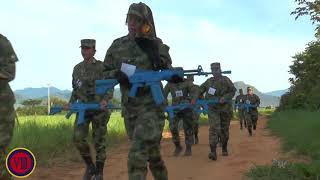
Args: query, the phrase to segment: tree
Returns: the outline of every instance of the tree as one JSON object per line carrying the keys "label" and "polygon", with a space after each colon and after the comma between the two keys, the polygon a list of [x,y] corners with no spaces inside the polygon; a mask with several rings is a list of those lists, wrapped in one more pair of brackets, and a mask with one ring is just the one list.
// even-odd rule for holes
{"label": "tree", "polygon": [[281,104],[281,108],[285,109],[285,107],[290,108],[295,108],[293,109],[301,108],[315,110],[320,108],[320,74],[320,39],[309,43],[304,51],[295,55],[293,58],[294,59],[293,63],[290,67],[290,73],[294,75],[294,78],[290,78],[291,85],[289,93],[285,95],[287,97],[283,97],[283,101]]}
{"label": "tree", "polygon": [[296,15],[296,20],[302,16],[308,15],[313,24],[317,24],[315,37],[316,35],[317,40],[308,43],[306,49],[302,52],[297,54],[292,58],[294,59],[293,63],[290,67],[290,73],[294,75],[294,78],[289,79],[291,86],[288,93],[281,97],[280,110],[285,109],[300,109],[319,110],[320,108],[320,67],[320,0],[309,1],[305,0],[294,0],[298,3],[298,7],[290,15]]}
{"label": "tree", "polygon": [[38,107],[42,102],[42,100],[40,99],[29,99],[22,102],[23,107],[24,106],[26,107],[20,108],[20,110],[25,112],[25,113],[29,115],[34,114],[40,114],[36,112],[36,108],[38,110],[39,108]]}
{"label": "tree", "polygon": [[292,12],[291,11],[291,15],[296,15],[295,19],[297,20],[299,17],[307,15],[310,16],[310,20],[311,20],[313,24],[316,24],[316,37],[319,38],[320,34],[320,0],[309,1],[305,0],[295,0],[296,3],[298,3],[298,7]]}
{"label": "tree", "polygon": [[68,103],[67,101],[58,97],[52,97],[50,101],[51,101],[51,105],[58,105],[62,106]]}
{"label": "tree", "polygon": [[23,100],[22,105],[29,107],[30,107],[34,108],[32,107],[37,106],[41,104],[42,100],[40,99],[29,99],[24,101]]}

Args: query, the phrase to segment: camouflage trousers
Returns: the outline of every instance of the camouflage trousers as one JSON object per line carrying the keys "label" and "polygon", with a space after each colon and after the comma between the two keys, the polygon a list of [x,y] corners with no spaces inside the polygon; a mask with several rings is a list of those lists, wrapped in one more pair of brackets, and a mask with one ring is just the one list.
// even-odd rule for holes
{"label": "camouflage trousers", "polygon": [[130,119],[134,119],[135,118],[130,118],[131,116],[134,117],[134,115],[132,115],[128,112],[124,106],[122,108],[122,116],[124,120],[124,123],[127,135],[130,141],[131,139],[132,141],[133,132],[135,124],[135,121]]}
{"label": "camouflage trousers", "polygon": [[247,127],[249,128],[255,125],[255,126],[257,125],[258,115],[258,111],[256,110],[251,110],[248,112],[245,111],[245,118],[247,122]]}
{"label": "camouflage trousers", "polygon": [[238,115],[241,126],[244,124],[248,124],[247,123],[245,116],[245,110],[238,110]]}
{"label": "camouflage trousers", "polygon": [[90,111],[85,113],[85,123],[80,125],[75,124],[77,123],[75,120],[74,128],[73,141],[76,147],[79,151],[81,156],[84,157],[91,157],[90,148],[88,141],[89,125],[91,121],[92,124],[92,135],[94,143],[94,145],[96,153],[96,161],[105,162],[106,158],[106,142],[107,124],[109,120],[111,114],[107,111]]}
{"label": "camouflage trousers", "polygon": [[15,123],[15,113],[13,105],[7,105],[1,104],[0,107],[0,155],[0,180],[10,179],[11,175],[7,172],[5,164],[6,155],[8,146],[9,146],[13,136],[14,127]]}
{"label": "camouflage trousers", "polygon": [[209,109],[208,113],[209,127],[209,144],[215,146],[217,145],[219,141],[219,136],[222,144],[223,144],[228,142],[229,138],[229,130],[230,122],[232,117],[230,112],[228,111],[222,111]]}
{"label": "camouflage trousers", "polygon": [[180,143],[179,128],[179,122],[181,121],[183,122],[183,126],[185,137],[185,144],[188,145],[192,145],[194,141],[193,136],[193,128],[194,124],[193,119],[193,111],[190,109],[186,109],[175,113],[173,121],[169,123],[170,130],[172,135],[172,139],[174,143]]}
{"label": "camouflage trousers", "polygon": [[194,112],[193,115],[193,132],[196,136],[198,134],[199,130],[199,125],[200,113],[198,113]]}
{"label": "camouflage trousers", "polygon": [[165,122],[165,118],[163,108],[159,107],[152,103],[144,104],[136,103],[133,103],[125,105],[125,110],[124,117],[126,125],[128,135],[131,140],[131,146],[128,155],[128,161],[127,163],[129,180],[146,180],[148,165],[150,169],[155,180],[168,180],[167,170],[164,162],[162,159],[160,152],[160,143]]}

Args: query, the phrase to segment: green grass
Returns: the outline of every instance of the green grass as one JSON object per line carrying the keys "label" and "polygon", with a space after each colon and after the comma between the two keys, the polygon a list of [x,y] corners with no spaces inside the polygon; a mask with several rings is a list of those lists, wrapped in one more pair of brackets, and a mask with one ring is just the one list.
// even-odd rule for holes
{"label": "green grass", "polygon": [[259,115],[270,117],[272,117],[270,116],[274,113],[275,109],[268,109],[264,108],[260,108],[258,109]]}
{"label": "green grass", "polygon": [[[30,149],[35,155],[39,163],[46,165],[50,163],[52,159],[58,158],[63,156],[67,157],[71,160],[80,160],[78,153],[73,152],[77,152],[72,142],[73,130],[73,124],[75,116],[73,116],[68,120],[65,119],[64,115],[58,115],[54,116],[29,116],[19,117],[19,125],[16,124],[13,138],[9,149],[12,149],[16,147],[24,147]],[[120,115],[121,114],[117,112],[113,113],[108,124],[107,143],[107,147],[111,147],[126,138],[126,134],[124,126],[123,120]],[[90,142],[92,137],[89,137]]]}
{"label": "green grass", "polygon": [[292,111],[285,111],[283,112],[276,112],[271,115],[271,119],[268,123],[268,128],[270,128],[273,134],[281,138],[282,142],[282,147],[284,152],[293,152],[298,157],[301,155],[306,156],[311,158],[310,162],[306,163],[288,163],[288,165],[284,167],[272,166],[257,166],[249,171],[247,175],[250,179],[256,180],[273,179],[294,180],[298,179],[305,180],[303,179],[310,180],[320,180],[320,112]]}
{"label": "green grass", "polygon": [[320,173],[319,175],[320,169],[320,164],[315,162],[310,164],[296,163],[290,163],[284,167],[279,167],[274,165],[270,166],[267,165],[263,166],[256,166],[256,167],[252,169],[247,173],[248,179],[253,180],[320,180]]}
{"label": "green grass", "polygon": [[[56,115],[54,116],[25,116],[19,117],[19,125],[16,124],[12,141],[9,150],[18,147],[22,147],[30,149],[35,155],[39,164],[42,165],[52,165],[52,163],[59,163],[59,159],[69,161],[80,161],[81,159],[74,146],[72,142],[73,132],[74,114],[70,119],[66,120],[64,115]],[[108,129],[106,137],[107,139],[107,148],[109,149],[122,142],[127,138],[124,123],[120,113],[118,112],[113,112],[108,123]],[[207,120],[206,116],[201,116],[200,120],[200,124],[207,124]],[[169,130],[169,124],[167,120],[164,129],[165,131]],[[89,142],[92,142],[91,132],[89,132]]]}

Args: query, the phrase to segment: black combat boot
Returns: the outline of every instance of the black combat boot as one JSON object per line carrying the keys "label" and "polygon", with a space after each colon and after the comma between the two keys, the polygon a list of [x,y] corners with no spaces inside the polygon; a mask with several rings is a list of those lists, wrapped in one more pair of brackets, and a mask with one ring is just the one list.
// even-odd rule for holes
{"label": "black combat boot", "polygon": [[227,143],[228,142],[224,142],[222,145],[222,156],[228,156]]}
{"label": "black combat boot", "polygon": [[91,180],[95,174],[96,169],[90,156],[84,156],[83,158],[86,164],[86,168],[85,173],[83,177],[83,180]]}
{"label": "black combat boot", "polygon": [[103,174],[104,162],[98,161],[96,163],[96,171],[94,180],[103,180]]}
{"label": "black combat boot", "polygon": [[194,144],[198,144],[199,143],[198,134],[195,134],[194,137]]}
{"label": "black combat boot", "polygon": [[185,156],[191,156],[192,155],[192,151],[191,146],[190,144],[186,144],[186,149],[184,155]]}
{"label": "black combat boot", "polygon": [[174,143],[175,145],[175,150],[173,154],[175,156],[179,156],[179,155],[182,151],[183,148],[182,147],[180,144],[180,142],[176,142]]}
{"label": "black combat boot", "polygon": [[209,159],[216,161],[217,160],[216,147],[215,145],[210,145],[210,149],[211,151],[208,156]]}
{"label": "black combat boot", "polygon": [[252,128],[253,127],[249,126],[248,127],[249,136],[252,136]]}

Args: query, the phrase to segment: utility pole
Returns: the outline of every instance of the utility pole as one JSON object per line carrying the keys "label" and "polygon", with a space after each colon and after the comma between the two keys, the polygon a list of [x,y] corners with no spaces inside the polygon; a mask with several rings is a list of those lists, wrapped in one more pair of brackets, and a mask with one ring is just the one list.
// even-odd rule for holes
{"label": "utility pole", "polygon": [[50,112],[50,104],[51,106],[50,101],[50,85],[48,82],[47,86],[48,84],[48,103],[47,101],[48,105],[48,116]]}

